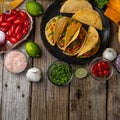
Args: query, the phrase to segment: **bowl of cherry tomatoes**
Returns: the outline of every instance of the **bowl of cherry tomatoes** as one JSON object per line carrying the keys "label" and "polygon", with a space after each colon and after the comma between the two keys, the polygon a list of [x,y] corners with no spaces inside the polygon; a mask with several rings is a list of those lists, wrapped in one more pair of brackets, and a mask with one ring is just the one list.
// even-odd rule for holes
{"label": "bowl of cherry tomatoes", "polygon": [[12,11],[8,13],[4,13],[0,14],[0,31],[4,32],[5,36],[4,42],[3,43],[5,44],[1,44],[0,47],[0,53],[5,53],[10,50],[14,48],[16,46],[22,42],[26,40],[30,33],[32,29],[33,23],[32,17],[30,16],[26,10],[22,9],[23,10],[19,9],[12,9],[14,10],[10,10]]}
{"label": "bowl of cherry tomatoes", "polygon": [[94,59],[93,59],[90,64],[89,69],[90,73],[94,79],[101,81],[107,80],[111,78],[113,74],[113,67],[112,63],[108,60],[102,57],[98,57]]}

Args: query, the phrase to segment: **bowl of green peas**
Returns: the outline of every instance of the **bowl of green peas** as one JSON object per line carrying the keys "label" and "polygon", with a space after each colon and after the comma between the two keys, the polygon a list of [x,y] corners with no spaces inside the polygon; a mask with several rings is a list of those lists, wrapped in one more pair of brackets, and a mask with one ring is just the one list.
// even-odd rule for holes
{"label": "bowl of green peas", "polygon": [[48,68],[47,72],[48,78],[50,81],[51,82],[55,85],[60,86],[64,86],[68,85],[71,81],[73,77],[73,73],[71,65],[70,65],[66,62],[58,60],[57,60],[53,62]]}

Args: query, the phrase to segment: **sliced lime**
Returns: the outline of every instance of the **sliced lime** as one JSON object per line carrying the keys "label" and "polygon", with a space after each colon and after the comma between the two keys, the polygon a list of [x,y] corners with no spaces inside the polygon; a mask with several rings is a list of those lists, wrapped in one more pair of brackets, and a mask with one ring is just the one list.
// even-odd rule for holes
{"label": "sliced lime", "polygon": [[75,77],[78,78],[83,78],[87,76],[87,70],[84,68],[79,68],[75,70]]}

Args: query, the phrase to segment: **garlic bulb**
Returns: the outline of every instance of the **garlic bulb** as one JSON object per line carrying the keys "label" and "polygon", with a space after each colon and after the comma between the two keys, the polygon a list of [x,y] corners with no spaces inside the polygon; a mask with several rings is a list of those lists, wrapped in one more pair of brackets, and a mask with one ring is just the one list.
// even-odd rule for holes
{"label": "garlic bulb", "polygon": [[39,68],[33,67],[35,68],[30,68],[27,72],[26,74],[27,80],[31,81],[36,82],[40,81],[41,77],[41,72]]}
{"label": "garlic bulb", "polygon": [[117,54],[117,52],[112,48],[106,48],[103,53],[103,57],[111,61],[112,61],[116,58]]}

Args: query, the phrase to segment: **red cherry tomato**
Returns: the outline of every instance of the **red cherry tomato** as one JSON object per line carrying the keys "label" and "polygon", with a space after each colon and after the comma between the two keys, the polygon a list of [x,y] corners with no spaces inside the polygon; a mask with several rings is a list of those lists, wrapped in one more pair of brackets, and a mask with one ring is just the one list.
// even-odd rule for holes
{"label": "red cherry tomato", "polygon": [[28,28],[26,27],[24,27],[22,32],[24,36],[25,35],[28,33]]}
{"label": "red cherry tomato", "polygon": [[29,21],[27,20],[24,21],[24,26],[27,27],[29,26]]}
{"label": "red cherry tomato", "polygon": [[16,20],[15,19],[14,24],[22,24],[24,22],[23,19],[20,18]]}
{"label": "red cherry tomato", "polygon": [[14,37],[9,37],[9,39],[8,40],[13,44],[15,44],[19,41]]}
{"label": "red cherry tomato", "polygon": [[107,68],[108,70],[109,66],[108,63],[105,61],[103,61],[102,64],[106,70]]}
{"label": "red cherry tomato", "polygon": [[5,34],[8,30],[8,28],[6,27],[1,27],[1,31],[5,32]]}
{"label": "red cherry tomato", "polygon": [[19,11],[14,9],[14,10],[11,11],[11,14],[16,15],[16,16],[19,15]]}
{"label": "red cherry tomato", "polygon": [[20,16],[24,18],[25,19],[29,18],[28,17],[28,16],[24,11],[20,11]]}
{"label": "red cherry tomato", "polygon": [[12,36],[13,33],[12,33],[10,29],[8,31],[8,35],[11,36]]}
{"label": "red cherry tomato", "polygon": [[109,70],[105,70],[102,72],[106,75],[109,75],[110,73],[110,71]]}
{"label": "red cherry tomato", "polygon": [[21,24],[17,26],[15,30],[15,34],[17,34],[21,32],[23,28],[23,26]]}
{"label": "red cherry tomato", "polygon": [[17,40],[21,40],[23,36],[22,32],[21,34],[20,32],[16,37]]}
{"label": "red cherry tomato", "polygon": [[2,25],[0,26],[5,27],[9,27],[13,24],[9,22],[4,22],[0,24]]}
{"label": "red cherry tomato", "polygon": [[0,15],[0,23],[6,22],[5,21],[5,14],[4,13]]}
{"label": "red cherry tomato", "polygon": [[15,33],[16,26],[17,25],[13,24],[10,29],[13,35],[14,31]]}
{"label": "red cherry tomato", "polygon": [[7,22],[14,22],[12,21],[16,20],[16,16],[12,16],[8,18],[7,17]]}
{"label": "red cherry tomato", "polygon": [[103,77],[104,75],[105,74],[101,71],[99,71],[98,74],[99,77]]}
{"label": "red cherry tomato", "polygon": [[92,68],[92,73],[95,74],[97,73],[98,69],[97,68],[97,64],[95,64]]}

